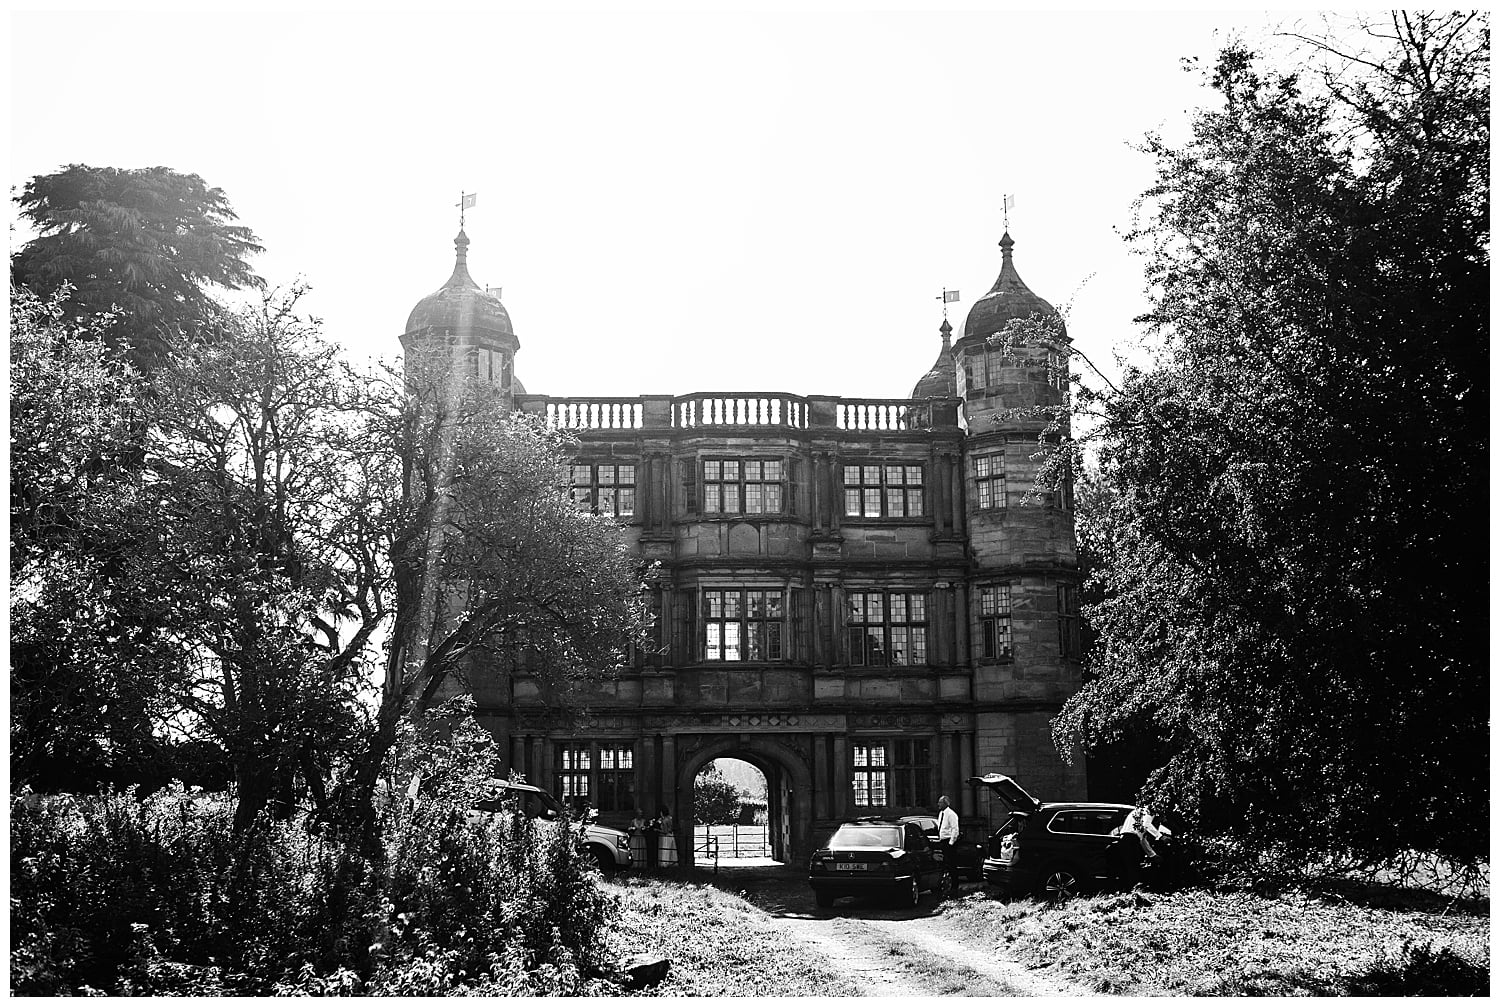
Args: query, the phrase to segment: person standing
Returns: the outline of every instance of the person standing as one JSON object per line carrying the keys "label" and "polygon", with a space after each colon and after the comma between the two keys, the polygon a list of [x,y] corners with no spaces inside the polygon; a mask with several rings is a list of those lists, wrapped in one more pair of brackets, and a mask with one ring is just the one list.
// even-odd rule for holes
{"label": "person standing", "polygon": [[642,809],[636,808],[629,826],[629,849],[633,865],[643,867],[647,865],[647,833],[648,821]]}
{"label": "person standing", "polygon": [[938,816],[938,837],[939,843],[945,854],[950,852],[956,847],[960,832],[959,817],[952,807],[949,797],[943,795],[938,798],[939,811]]}
{"label": "person standing", "polygon": [[938,817],[938,847],[943,864],[943,871],[949,875],[949,885],[956,876],[954,872],[954,863],[960,831],[959,816],[952,807],[948,796],[942,794],[938,801],[939,810]]}
{"label": "person standing", "polygon": [[658,833],[658,866],[664,869],[675,868],[678,864],[677,846],[673,820],[669,810],[665,805],[659,805],[656,826]]}

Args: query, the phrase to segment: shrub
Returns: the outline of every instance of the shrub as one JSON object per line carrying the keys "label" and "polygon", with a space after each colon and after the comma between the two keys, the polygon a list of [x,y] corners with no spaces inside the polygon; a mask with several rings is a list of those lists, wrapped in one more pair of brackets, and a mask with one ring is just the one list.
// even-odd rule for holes
{"label": "shrub", "polygon": [[1489,992],[1489,976],[1487,968],[1469,961],[1446,945],[1438,942],[1404,940],[1400,947],[1364,974],[1351,980],[1347,992],[1350,996],[1487,996]]}
{"label": "shrub", "polygon": [[245,835],[233,836],[231,799],[187,793],[178,786],[138,802],[132,793],[12,802],[12,994],[63,995],[94,991],[124,995],[413,994],[450,992],[575,993],[602,963],[604,930],[611,907],[579,845],[579,825],[535,823],[518,814],[487,816],[490,822],[470,822],[461,803],[437,798],[385,813],[383,863],[366,862],[347,847],[309,831],[304,820],[261,821]]}

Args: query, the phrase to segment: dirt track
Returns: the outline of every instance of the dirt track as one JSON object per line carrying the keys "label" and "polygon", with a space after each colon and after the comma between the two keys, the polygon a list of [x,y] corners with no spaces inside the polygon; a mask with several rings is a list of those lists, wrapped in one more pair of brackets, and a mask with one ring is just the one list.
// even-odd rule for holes
{"label": "dirt track", "polygon": [[[776,918],[786,936],[827,958],[834,968],[854,981],[867,996],[1080,996],[1087,992],[1039,977],[994,948],[955,933],[943,920],[945,903],[934,894],[924,893],[918,907],[898,909],[877,901],[843,899],[831,910],[817,909],[803,871],[787,868],[723,868],[716,884],[739,892]],[[979,890],[979,886],[966,883],[957,898]]]}

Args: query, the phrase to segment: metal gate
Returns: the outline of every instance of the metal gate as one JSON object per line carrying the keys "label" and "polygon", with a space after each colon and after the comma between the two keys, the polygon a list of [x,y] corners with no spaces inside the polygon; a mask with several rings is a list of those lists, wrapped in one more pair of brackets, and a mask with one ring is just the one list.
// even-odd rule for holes
{"label": "metal gate", "polygon": [[716,844],[718,857],[721,861],[740,858],[768,858],[773,856],[768,824],[752,825],[696,825],[694,831],[694,846],[698,849],[707,845],[711,839]]}

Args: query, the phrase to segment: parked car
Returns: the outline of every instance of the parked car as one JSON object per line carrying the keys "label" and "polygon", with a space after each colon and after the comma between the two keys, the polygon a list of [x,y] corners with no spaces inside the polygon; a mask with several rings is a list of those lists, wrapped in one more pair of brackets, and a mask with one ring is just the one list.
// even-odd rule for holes
{"label": "parked car", "polygon": [[1030,795],[1012,779],[997,773],[969,780],[988,788],[1004,805],[1008,816],[989,839],[982,869],[984,880],[1011,895],[1033,894],[1055,901],[1121,884],[1140,863],[1141,849],[1134,834],[1121,834],[1121,828],[1135,807],[1122,804],[1081,802],[1043,802]]}
{"label": "parked car", "polygon": [[[980,880],[982,876],[982,865],[985,855],[985,844],[976,840],[968,829],[961,829],[958,842],[949,856],[949,866],[957,876],[974,880]],[[928,839],[929,843],[936,844],[938,840],[939,827],[937,818],[932,816],[904,816],[898,821],[916,823]]]}
{"label": "parked car", "polygon": [[944,896],[950,893],[951,877],[944,869],[932,844],[917,823],[877,818],[862,818],[841,824],[825,845],[812,854],[808,878],[818,906],[828,909],[840,896],[883,896],[897,900],[901,905],[916,906],[923,890],[935,890]]}
{"label": "parked car", "polygon": [[[502,811],[508,802],[530,818],[545,821],[557,821],[566,812],[563,806],[551,793],[531,785],[492,778],[487,783],[488,794],[474,804],[474,811],[481,813],[493,813]],[[631,867],[632,863],[627,834],[619,830],[598,825],[590,821],[585,824],[586,849],[602,872],[608,874]]]}

